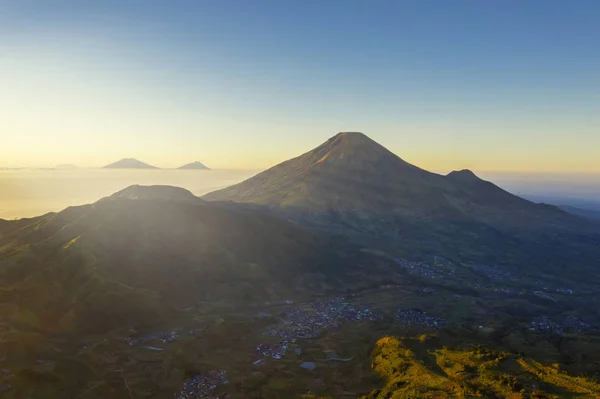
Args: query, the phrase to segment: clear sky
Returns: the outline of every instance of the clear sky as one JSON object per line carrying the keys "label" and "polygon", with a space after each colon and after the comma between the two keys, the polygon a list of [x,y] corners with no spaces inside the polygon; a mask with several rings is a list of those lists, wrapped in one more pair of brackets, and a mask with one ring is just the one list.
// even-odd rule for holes
{"label": "clear sky", "polygon": [[310,149],[340,131],[363,131],[411,163],[433,170],[468,168],[476,170],[600,172],[600,2],[596,0],[561,1],[545,0],[368,1],[342,0],[193,0],[187,1],[117,0],[87,1],[29,0],[0,0],[0,166],[49,166],[64,162],[96,167],[128,156],[168,168],[196,160],[216,168],[264,168]]}

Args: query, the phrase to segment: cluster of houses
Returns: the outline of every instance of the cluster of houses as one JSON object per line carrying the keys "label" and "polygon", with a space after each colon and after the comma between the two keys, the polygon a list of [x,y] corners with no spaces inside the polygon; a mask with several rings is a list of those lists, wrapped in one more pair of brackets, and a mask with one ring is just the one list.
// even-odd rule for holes
{"label": "cluster of houses", "polygon": [[511,287],[507,287],[499,286],[501,287],[494,286],[488,287],[490,286],[485,286],[478,284],[473,284],[475,285],[471,285],[471,287],[479,291],[484,291],[497,293],[511,295],[524,295],[525,291],[515,288]]}
{"label": "cluster of houses", "polygon": [[337,326],[344,322],[371,321],[379,321],[383,319],[382,315],[367,308],[359,309],[347,302],[342,298],[336,298],[329,301],[323,302],[315,302],[311,303],[305,308],[298,307],[292,308],[287,308],[284,312],[284,320],[289,326],[270,328],[263,333],[266,335],[276,335],[292,343],[299,339],[317,338],[324,329]]}
{"label": "cluster of houses", "polygon": [[[277,360],[284,357],[289,345],[288,341],[284,341],[275,345],[263,344],[259,344],[255,350],[255,354],[259,357],[270,357]],[[254,363],[256,365],[263,363],[259,360]]]}
{"label": "cluster of houses", "polygon": [[564,319],[562,323],[567,331],[572,332],[584,332],[597,330],[599,329],[595,326],[585,322],[576,317],[572,316],[569,316]]}
{"label": "cluster of houses", "polygon": [[447,326],[451,323],[440,318],[429,316],[424,312],[419,310],[413,309],[400,309],[395,312],[395,315],[404,326],[424,326],[436,330]]}
{"label": "cluster of houses", "polygon": [[[379,321],[383,319],[382,315],[368,308],[358,308],[347,302],[342,298],[337,298],[324,302],[313,302],[304,307],[285,308],[283,317],[285,325],[269,328],[262,334],[267,335],[274,335],[279,337],[283,340],[276,345],[262,344],[258,345],[255,352],[259,356],[270,357],[274,359],[280,359],[284,357],[290,343],[294,343],[301,339],[317,338],[325,329],[338,326],[345,322],[372,321]],[[256,361],[257,366],[262,362]]]}
{"label": "cluster of houses", "polygon": [[531,324],[531,329],[540,332],[546,332],[559,335],[563,335],[564,331],[563,327],[559,324],[554,322],[547,316],[537,316],[532,319]]}
{"label": "cluster of houses", "polygon": [[203,374],[195,376],[185,381],[180,392],[175,395],[175,399],[188,399],[211,398],[214,391],[218,386],[227,385],[228,380],[226,371],[220,370],[214,370]]}
{"label": "cluster of houses", "polygon": [[[153,342],[170,343],[176,340],[181,332],[181,329],[175,329],[167,331],[156,332],[139,337],[128,337],[124,340],[131,346],[143,343]],[[198,330],[194,328],[187,330],[188,335],[196,335],[198,332]]]}
{"label": "cluster of houses", "polygon": [[429,265],[428,263],[421,261],[414,261],[403,258],[396,258],[394,261],[410,274],[418,277],[432,279],[441,279],[446,278],[454,273],[456,269],[451,263],[445,263],[435,266]]}
{"label": "cluster of houses", "polygon": [[510,280],[516,280],[517,278],[515,275],[501,268],[494,266],[485,265],[481,265],[477,264],[471,266],[471,270],[484,276],[491,280],[501,281]]}
{"label": "cluster of houses", "polygon": [[550,333],[558,335],[563,335],[566,333],[575,333],[582,332],[597,331],[598,327],[585,322],[578,318],[573,316],[569,316],[559,322],[551,320],[548,316],[536,316],[532,320],[530,329],[539,332]]}
{"label": "cluster of houses", "polygon": [[132,346],[141,343],[150,342],[154,341],[155,342],[170,343],[177,339],[179,334],[177,330],[171,330],[169,331],[165,331],[152,333],[145,336],[139,337],[129,337],[125,339],[130,346]]}

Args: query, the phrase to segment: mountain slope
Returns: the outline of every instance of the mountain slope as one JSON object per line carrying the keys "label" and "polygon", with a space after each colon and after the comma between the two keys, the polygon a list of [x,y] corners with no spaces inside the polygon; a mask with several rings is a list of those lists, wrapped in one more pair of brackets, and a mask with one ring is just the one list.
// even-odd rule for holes
{"label": "mountain slope", "polygon": [[596,220],[600,220],[600,212],[589,209],[585,209],[567,205],[560,205],[559,208],[565,211],[574,215],[589,219]]}
{"label": "mountain slope", "polygon": [[[49,330],[107,330],[118,326],[155,323],[177,310],[205,300],[244,301],[282,299],[326,290],[339,284],[340,276],[353,274],[348,268],[366,256],[334,240],[299,228],[279,219],[256,213],[228,210],[205,202],[184,189],[165,186],[133,186],[93,204],[69,208],[59,213],[32,220],[9,233],[0,235],[0,303],[13,308],[2,318]],[[342,267],[346,268],[346,274],[338,273]]]}
{"label": "mountain slope", "polygon": [[505,262],[517,265],[550,265],[563,268],[576,267],[577,256],[590,260],[597,256],[596,246],[600,239],[598,225],[570,215],[553,206],[534,203],[511,194],[491,183],[482,180],[468,170],[457,171],[444,176],[426,171],[408,163],[361,133],[339,133],[315,149],[271,168],[239,184],[205,195],[203,200],[228,202],[231,206],[256,208],[279,215],[296,223],[352,237],[358,241],[394,251],[403,248],[456,256],[468,261]]}
{"label": "mountain slope", "polygon": [[440,204],[437,200],[431,201],[444,193],[454,191],[454,187],[441,176],[420,169],[404,161],[361,133],[340,133],[313,150],[298,157],[282,163],[237,185],[208,194],[203,198],[210,200],[244,202],[272,206],[280,206],[288,208],[303,208],[312,211],[350,211],[387,212],[391,211],[412,213],[417,211],[417,205],[428,210],[435,210]]}
{"label": "mountain slope", "polygon": [[156,167],[148,164],[133,158],[125,158],[118,161],[105,166],[102,168],[111,169],[159,169]]}
{"label": "mountain slope", "polygon": [[475,210],[481,212],[489,207],[492,211],[515,209],[522,209],[546,213],[550,211],[556,217],[564,217],[564,213],[555,208],[541,206],[513,195],[488,182],[483,181],[468,170],[453,172],[445,177],[419,168],[406,162],[362,133],[339,133],[315,149],[296,158],[286,161],[239,184],[205,195],[204,199],[216,201],[229,201],[311,211],[360,212],[375,214],[391,214],[426,217],[467,215]]}
{"label": "mountain slope", "polygon": [[209,168],[200,162],[196,161],[195,162],[189,163],[182,166],[177,169],[188,170],[210,170],[210,168]]}

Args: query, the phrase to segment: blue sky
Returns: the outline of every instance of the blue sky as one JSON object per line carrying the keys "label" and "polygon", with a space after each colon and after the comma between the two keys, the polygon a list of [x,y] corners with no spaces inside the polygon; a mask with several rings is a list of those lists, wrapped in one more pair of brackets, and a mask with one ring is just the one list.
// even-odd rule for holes
{"label": "blue sky", "polygon": [[41,166],[70,162],[86,166],[102,165],[123,157],[135,157],[156,165],[175,166],[198,159],[216,168],[263,168],[310,149],[339,131],[363,131],[408,161],[433,170],[468,168],[476,170],[600,172],[600,40],[600,3],[593,1],[226,1],[106,1],[0,0],[0,115],[0,140],[0,166],[18,165]]}

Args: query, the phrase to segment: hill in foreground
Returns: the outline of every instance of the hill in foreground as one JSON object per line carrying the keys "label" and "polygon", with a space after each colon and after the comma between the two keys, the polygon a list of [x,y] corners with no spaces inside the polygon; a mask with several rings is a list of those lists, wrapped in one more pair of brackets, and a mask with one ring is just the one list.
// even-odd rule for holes
{"label": "hill in foreground", "polygon": [[[205,202],[184,189],[165,186],[133,186],[93,204],[69,208],[59,213],[29,220],[1,223],[0,228],[0,290],[4,307],[3,320],[11,320],[37,329],[70,331],[77,330],[102,331],[128,325],[154,324],[181,309],[205,300],[229,302],[280,299],[320,292],[336,285],[340,277],[352,275],[351,269],[363,254],[353,254],[347,247],[329,238],[304,230],[285,221],[257,213],[229,210]],[[345,268],[346,273],[339,273],[339,268]]]}
{"label": "hill in foreground", "polygon": [[433,346],[429,341],[435,341],[434,337],[423,336],[419,338],[401,338],[387,337],[379,340],[373,353],[373,369],[386,380],[385,386],[363,397],[365,399],[480,397],[491,398],[533,398],[544,399],[572,397],[600,397],[600,384],[588,378],[572,376],[560,370],[559,365],[546,365],[516,354],[477,347],[450,348]]}
{"label": "hill in foreground", "polygon": [[210,168],[209,168],[202,163],[198,161],[194,161],[196,162],[189,163],[182,166],[177,169],[188,170],[210,170]]}
{"label": "hill in foreground", "polygon": [[133,158],[125,158],[118,161],[105,166],[102,168],[109,169],[159,169],[156,167],[148,164]]}

